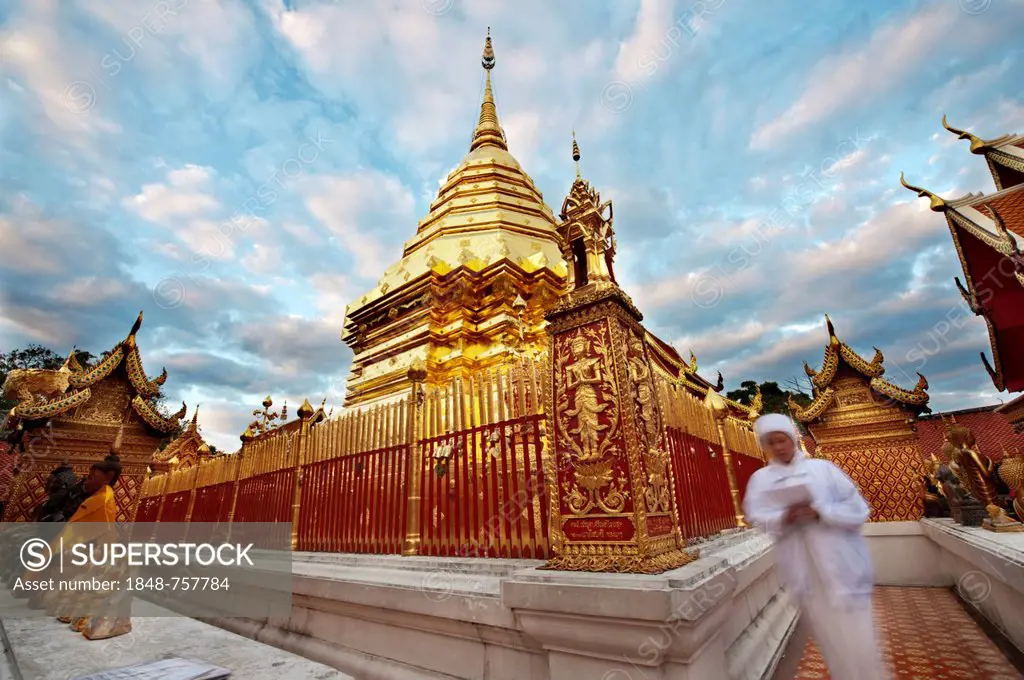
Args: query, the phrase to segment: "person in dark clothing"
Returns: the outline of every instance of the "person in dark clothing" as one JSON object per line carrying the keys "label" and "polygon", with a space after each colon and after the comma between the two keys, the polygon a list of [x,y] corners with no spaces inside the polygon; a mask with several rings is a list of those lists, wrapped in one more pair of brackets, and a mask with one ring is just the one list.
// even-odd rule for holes
{"label": "person in dark clothing", "polygon": [[84,483],[78,479],[70,465],[63,464],[52,470],[47,480],[46,487],[48,498],[36,509],[35,522],[66,522],[84,499]]}

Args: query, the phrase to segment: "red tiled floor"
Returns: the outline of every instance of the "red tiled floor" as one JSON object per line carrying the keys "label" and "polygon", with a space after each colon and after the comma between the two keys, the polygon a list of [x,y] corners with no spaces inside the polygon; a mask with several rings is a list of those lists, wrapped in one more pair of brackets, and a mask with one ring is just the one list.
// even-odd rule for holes
{"label": "red tiled floor", "polygon": [[[874,611],[878,634],[893,680],[907,679],[980,680],[1018,680],[1022,677],[993,642],[963,608],[951,591],[940,588],[878,587],[875,592]],[[822,680],[830,677],[823,659],[813,639],[809,639],[793,680]]]}

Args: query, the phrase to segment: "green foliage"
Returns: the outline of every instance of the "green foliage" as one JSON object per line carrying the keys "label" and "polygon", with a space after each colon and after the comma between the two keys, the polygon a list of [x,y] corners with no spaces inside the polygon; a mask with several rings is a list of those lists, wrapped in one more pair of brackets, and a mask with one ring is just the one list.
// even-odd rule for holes
{"label": "green foliage", "polygon": [[794,401],[803,407],[811,403],[811,397],[798,389],[794,390],[785,390],[780,387],[777,382],[771,381],[764,382],[759,385],[753,381],[743,381],[739,389],[728,392],[726,396],[730,399],[745,405],[751,405],[759,386],[762,395],[763,403],[761,410],[761,414],[773,413],[790,414],[788,403],[789,397],[792,396]]}

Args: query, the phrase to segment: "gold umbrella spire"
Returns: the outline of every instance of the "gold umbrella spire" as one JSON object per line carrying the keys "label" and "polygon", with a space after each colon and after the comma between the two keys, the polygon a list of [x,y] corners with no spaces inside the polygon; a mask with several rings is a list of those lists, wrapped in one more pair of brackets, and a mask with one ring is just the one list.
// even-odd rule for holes
{"label": "gold umbrella spire", "polygon": [[576,164],[576,173],[577,179],[581,178],[580,164],[579,163],[581,156],[580,150],[577,143],[574,128],[572,134],[572,157]]}
{"label": "gold umbrella spire", "polygon": [[504,133],[500,125],[492,89],[490,75],[495,63],[495,58],[490,35],[489,26],[481,61],[482,66],[485,70],[486,76],[485,90],[479,118],[474,134],[470,149],[472,151],[482,146],[491,145],[507,151],[507,147],[504,137]]}

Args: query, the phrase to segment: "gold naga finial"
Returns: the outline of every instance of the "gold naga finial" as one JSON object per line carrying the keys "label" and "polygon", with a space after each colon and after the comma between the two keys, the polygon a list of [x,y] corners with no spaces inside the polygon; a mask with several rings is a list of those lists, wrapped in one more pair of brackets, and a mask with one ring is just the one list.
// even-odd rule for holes
{"label": "gold naga finial", "polygon": [[917,193],[919,197],[926,197],[930,199],[930,209],[935,212],[944,212],[948,206],[942,198],[931,192],[922,188],[911,185],[906,182],[904,174],[901,171],[900,184],[906,188]]}
{"label": "gold naga finial", "polygon": [[760,414],[761,410],[763,407],[763,397],[759,385],[755,385],[755,394],[751,401],[749,408],[749,419],[756,419]]}
{"label": "gold naga finial", "polygon": [[813,369],[811,367],[806,360],[803,363],[805,373],[807,376],[812,378],[816,376],[817,372]]}
{"label": "gold naga finial", "polygon": [[690,353],[689,371],[694,373],[697,371],[698,365],[696,356],[691,348]]}
{"label": "gold naga finial", "polygon": [[135,344],[135,336],[141,327],[143,320],[143,311],[140,310],[136,320],[133,325],[125,341],[129,346]]}
{"label": "gold naga finial", "polygon": [[470,151],[486,145],[494,146],[507,151],[507,145],[504,138],[504,133],[499,122],[491,84],[490,74],[495,64],[495,58],[490,35],[489,26],[481,61],[486,74],[485,90],[478,123],[475,129]]}
{"label": "gold naga finial", "polygon": [[840,344],[837,336],[835,330],[833,323],[828,314],[825,314],[825,318],[826,324],[830,339],[830,344]]}
{"label": "gold naga finial", "polygon": [[965,139],[970,141],[970,152],[977,154],[983,154],[988,148],[989,144],[988,142],[965,130],[953,127],[948,124],[946,115],[944,114],[942,120],[942,126],[947,130],[957,135],[959,139],[963,140]]}
{"label": "gold naga finial", "polygon": [[581,156],[580,150],[576,138],[574,128],[572,134],[572,157],[576,165],[576,175],[577,179],[581,178],[580,164],[579,163]]}
{"label": "gold naga finial", "polygon": [[923,392],[929,389],[929,385],[927,380],[925,376],[921,373],[917,373],[919,379],[913,390],[915,392]]}

